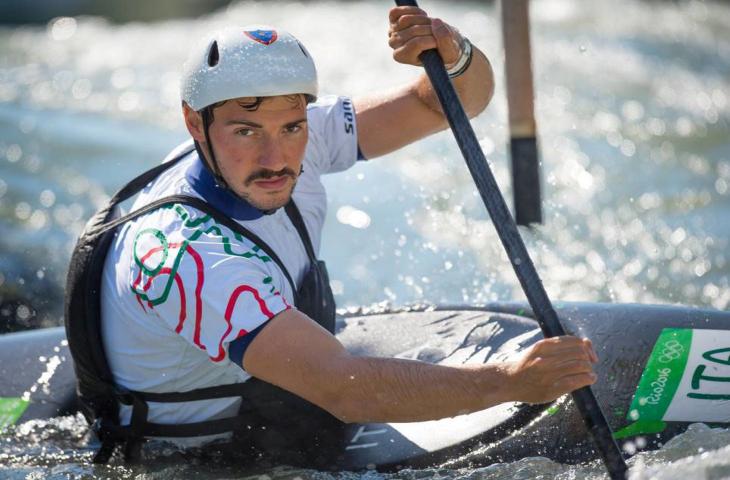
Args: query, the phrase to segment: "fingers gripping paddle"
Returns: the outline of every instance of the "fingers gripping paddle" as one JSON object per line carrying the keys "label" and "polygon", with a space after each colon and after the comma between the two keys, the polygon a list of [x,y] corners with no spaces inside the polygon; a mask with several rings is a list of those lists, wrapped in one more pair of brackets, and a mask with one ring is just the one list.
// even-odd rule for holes
{"label": "fingers gripping paddle", "polygon": [[[440,55],[435,49],[423,51],[419,57],[434,88],[468,167],[514,269],[519,281],[534,312],[545,337],[561,336],[566,334],[549,299],[500,191],[457,94],[449,78]],[[611,429],[590,387],[584,387],[572,393],[573,399],[600,454],[612,479],[624,479],[627,467],[619,449],[613,438]],[[398,6],[418,6],[415,0],[395,0]]]}

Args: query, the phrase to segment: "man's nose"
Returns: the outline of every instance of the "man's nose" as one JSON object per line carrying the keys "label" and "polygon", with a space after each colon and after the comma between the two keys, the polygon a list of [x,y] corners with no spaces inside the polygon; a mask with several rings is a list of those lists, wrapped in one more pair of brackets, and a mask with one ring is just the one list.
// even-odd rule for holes
{"label": "man's nose", "polygon": [[274,139],[268,136],[263,143],[258,159],[259,166],[266,169],[274,171],[278,171],[284,168],[286,164],[284,152],[279,143]]}

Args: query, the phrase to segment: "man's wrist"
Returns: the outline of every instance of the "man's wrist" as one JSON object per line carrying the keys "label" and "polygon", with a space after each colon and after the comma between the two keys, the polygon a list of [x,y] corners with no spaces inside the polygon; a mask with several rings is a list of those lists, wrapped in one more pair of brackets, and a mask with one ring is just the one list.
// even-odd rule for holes
{"label": "man's wrist", "polygon": [[499,386],[497,394],[500,403],[511,402],[517,401],[520,396],[518,392],[520,386],[517,378],[516,377],[516,363],[508,361],[509,362],[501,362],[495,366],[498,373],[499,382]]}
{"label": "man's wrist", "polygon": [[484,409],[503,403],[515,401],[515,397],[519,396],[515,392],[516,387],[513,375],[514,362],[500,362],[477,367],[477,387],[480,392],[480,404],[477,409]]}
{"label": "man's wrist", "polygon": [[473,48],[471,43],[466,37],[462,37],[461,48],[461,53],[459,58],[454,64],[447,68],[447,72],[450,78],[455,78],[462,75],[470,66],[473,56]]}

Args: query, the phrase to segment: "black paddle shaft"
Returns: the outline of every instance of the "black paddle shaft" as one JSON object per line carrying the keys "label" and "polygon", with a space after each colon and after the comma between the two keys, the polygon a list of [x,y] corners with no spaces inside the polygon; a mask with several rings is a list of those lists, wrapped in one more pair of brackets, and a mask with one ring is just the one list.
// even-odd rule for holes
{"label": "black paddle shaft", "polygon": [[[438,50],[431,49],[421,53],[419,57],[433,86],[468,167],[517,276],[545,337],[566,335],[518,231],[516,224],[509,211],[454,87],[451,83]],[[584,387],[572,393],[573,399],[600,454],[612,479],[624,479],[627,467],[620,450],[613,438],[611,429],[590,387]],[[394,0],[398,6],[418,6],[415,0]]]}

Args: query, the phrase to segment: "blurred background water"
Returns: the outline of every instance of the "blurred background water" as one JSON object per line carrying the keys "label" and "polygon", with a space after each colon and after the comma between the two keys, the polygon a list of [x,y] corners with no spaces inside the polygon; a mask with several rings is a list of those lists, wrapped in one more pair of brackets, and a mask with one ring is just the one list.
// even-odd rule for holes
{"label": "blurred background water", "polygon": [[[711,1],[642,2],[635,0],[532,0],[536,108],[543,168],[545,225],[522,232],[549,293],[556,300],[671,303],[726,309],[730,303],[728,243],[730,228],[730,5]],[[7,22],[44,21],[0,27],[0,331],[60,324],[67,261],[77,236],[89,215],[134,174],[159,162],[186,135],[180,114],[178,83],[180,67],[192,42],[214,27],[226,24],[268,23],[290,30],[305,43],[317,62],[322,92],[356,96],[408,82],[419,70],[392,62],[387,42],[387,11],[392,3],[378,0],[355,2],[95,2],[23,2],[11,0],[0,5],[0,18]],[[447,131],[391,155],[325,178],[330,204],[321,255],[327,259],[339,307],[354,307],[379,303],[477,303],[524,298],[452,138]],[[500,27],[495,3],[423,1],[423,8],[458,27],[491,58],[498,83],[493,103],[473,124],[505,195],[509,198],[508,136]],[[5,437],[4,456],[13,466],[0,470],[0,476],[137,475],[137,470],[95,471],[80,464],[86,453],[74,446],[82,426],[73,417]],[[666,451],[638,457],[637,478],[724,478],[699,472],[730,476],[728,431],[697,428]],[[550,465],[536,459],[490,469],[437,475],[489,478],[594,477],[601,469]],[[28,459],[45,449],[62,453],[37,461]],[[164,469],[158,478],[178,478],[183,473]],[[274,476],[300,475],[287,471],[267,473]],[[696,454],[671,466],[670,461]]]}

